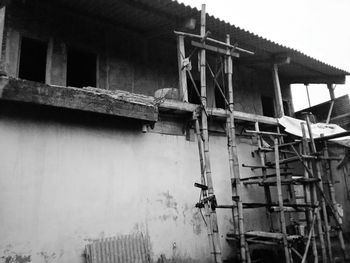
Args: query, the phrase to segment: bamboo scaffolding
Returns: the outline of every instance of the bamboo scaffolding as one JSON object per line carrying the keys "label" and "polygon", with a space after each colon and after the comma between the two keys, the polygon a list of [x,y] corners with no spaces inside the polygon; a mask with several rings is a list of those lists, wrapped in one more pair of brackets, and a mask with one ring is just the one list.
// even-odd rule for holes
{"label": "bamboo scaffolding", "polygon": [[[270,205],[272,201],[270,189],[269,185],[264,185],[264,191],[266,202]],[[260,134],[264,134],[260,132],[259,123],[257,122],[255,122],[255,131],[258,137],[258,147],[261,148],[262,146],[262,139],[260,135]],[[270,231],[273,231],[273,222],[271,214],[268,208],[266,208],[266,213],[267,219],[269,223],[270,227]],[[259,151],[259,155],[261,164],[261,166],[265,167],[265,153],[261,151]],[[262,176],[265,181],[267,177],[267,170],[266,168],[262,168]]]}
{"label": "bamboo scaffolding", "polygon": [[286,226],[284,210],[283,203],[282,190],[281,183],[281,179],[279,163],[279,157],[278,138],[275,138],[274,141],[275,156],[276,168],[277,191],[279,208],[280,210],[280,217],[281,231],[283,235],[283,243],[286,263],[291,263],[291,257],[289,248],[288,244]]}
{"label": "bamboo scaffolding", "polygon": [[[209,142],[208,125],[206,112],[202,109],[201,114],[202,131],[203,139],[203,143],[204,157],[206,177],[208,189],[208,195],[213,197],[214,193],[211,171],[210,157],[209,150]],[[215,209],[210,209],[210,217],[212,229],[213,239],[213,256],[216,263],[222,263],[221,253],[221,249],[217,218]],[[205,110],[207,108],[207,102],[206,87],[207,89],[206,80],[206,51],[204,48],[200,50],[200,72],[201,94],[201,98],[202,104]],[[204,40],[206,33],[206,17],[205,6],[203,3],[201,11],[201,25],[200,34]],[[205,41],[202,43],[205,44]]]}
{"label": "bamboo scaffolding", "polygon": [[[325,232],[326,239],[327,243],[327,248],[328,256],[331,262],[333,262],[334,261],[332,253],[331,243],[330,236],[330,229],[328,221],[328,216],[325,201],[323,197],[322,196],[320,202],[322,210]],[[312,133],[311,127],[310,120],[308,115],[306,115],[306,122],[308,130],[310,141],[311,149],[311,153],[313,154],[317,153],[316,145],[315,144]],[[319,160],[316,160],[315,166],[316,170],[316,178],[320,179],[320,180],[318,184],[321,191],[324,192],[322,178],[322,171],[321,173],[322,168],[321,164]],[[324,262],[328,262],[326,259]]]}
{"label": "bamboo scaffolding", "polygon": [[[323,262],[327,262],[327,255],[325,246],[324,235],[322,227],[322,223],[320,213],[318,210],[316,213],[316,219],[318,231],[318,235],[319,237],[322,255]],[[302,134],[302,139],[303,143],[302,145],[304,154],[309,154],[309,148],[307,142],[306,132],[304,123],[301,124]],[[312,196],[313,202],[315,204],[316,204],[317,196],[316,187],[313,185],[311,185],[310,188]],[[310,174],[310,170],[309,165],[310,167],[310,162],[306,162],[306,164],[304,167],[306,172]]]}
{"label": "bamboo scaffolding", "polygon": [[[329,190],[331,200],[333,207],[333,208],[336,212],[337,208],[337,204],[335,195],[334,184],[333,175],[331,169],[331,163],[328,159],[328,161],[326,161],[329,166],[329,171],[330,172],[326,173],[327,179],[327,183]],[[337,228],[337,233],[340,244],[343,254],[344,259],[347,259],[347,255],[343,235],[342,229],[341,228]],[[324,141],[324,156],[327,160],[329,156],[328,147],[327,141]],[[339,223],[340,221],[340,217],[338,213],[336,213],[333,215],[337,218],[335,218]]]}
{"label": "bamboo scaffolding", "polygon": [[[305,212],[308,225],[309,236],[310,241],[307,241],[312,243],[312,251],[314,258],[315,262],[318,262],[318,255],[316,239],[316,235],[314,229],[314,223],[316,216],[317,211],[314,211],[314,216],[312,222],[311,221],[312,213],[310,210],[306,210]],[[307,184],[303,186],[304,190],[304,202],[307,204],[311,205],[312,201],[311,198],[311,188],[315,187],[311,185],[312,184],[308,185]],[[306,149],[306,140],[304,141],[303,139],[303,144],[301,145],[303,148],[303,152],[300,154],[306,154],[307,150]],[[305,179],[309,179],[309,173],[304,168],[304,177]],[[303,163],[304,167],[307,167],[307,161],[303,159]],[[306,248],[306,252],[304,253],[307,253],[308,248]],[[303,125],[301,126],[302,130],[303,130]]]}
{"label": "bamboo scaffolding", "polygon": [[[316,208],[313,214],[312,221],[310,227],[308,238],[304,253],[302,258],[302,262],[300,263],[305,263],[307,256],[310,244],[310,241],[311,243],[314,236],[315,236],[314,232],[314,228],[316,216],[317,212],[319,208]],[[315,261],[318,261],[317,255],[316,254]],[[315,254],[314,255],[315,257]]]}
{"label": "bamboo scaffolding", "polygon": [[[241,262],[243,263],[247,262],[246,249],[246,245],[244,229],[243,213],[242,194],[242,184],[240,180],[240,175],[236,142],[235,133],[234,115],[233,114],[234,110],[233,89],[233,84],[232,79],[233,71],[232,58],[230,55],[229,51],[231,50],[227,49],[226,63],[227,79],[229,99],[229,116],[228,114],[229,122],[229,131],[228,135],[229,141],[228,145],[229,147],[229,160],[231,176],[231,186],[232,190],[233,198],[236,201],[238,213],[238,225],[239,233]],[[230,36],[226,35],[226,41],[227,45],[230,45]]]}
{"label": "bamboo scaffolding", "polygon": [[[206,181],[205,176],[206,178],[205,170],[206,172],[204,156],[203,142],[200,130],[200,126],[199,121],[197,116],[195,116],[195,130],[197,138],[198,148],[199,152],[199,156],[201,172],[201,183],[202,185],[206,185]],[[207,228],[207,232],[209,244],[209,247],[211,252],[215,252],[214,249],[213,235],[211,222],[210,213],[210,208],[208,202],[204,203],[205,209],[205,215],[206,221],[205,221]],[[208,194],[206,190],[202,190],[203,198],[207,198]]]}

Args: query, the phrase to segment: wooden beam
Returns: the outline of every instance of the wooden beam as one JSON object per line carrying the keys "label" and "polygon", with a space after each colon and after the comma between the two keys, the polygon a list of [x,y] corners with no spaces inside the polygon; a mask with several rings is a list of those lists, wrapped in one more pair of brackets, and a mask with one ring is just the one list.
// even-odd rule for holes
{"label": "wooden beam", "polygon": [[291,58],[289,56],[285,55],[276,55],[273,57],[248,57],[242,58],[238,60],[237,61],[238,64],[245,65],[266,64],[277,64],[279,65],[288,64],[291,62]]}
{"label": "wooden beam", "polygon": [[[106,105],[98,105],[104,101],[99,95],[107,92],[107,95],[101,95],[108,97],[108,93],[117,95],[119,91],[110,92],[110,91],[94,89],[96,91],[101,91],[93,93],[87,89],[70,88],[55,86],[51,86],[44,84],[10,78],[4,77],[0,77],[0,100],[19,101],[58,107],[88,111],[113,115],[119,115],[113,110],[108,110]],[[156,107],[162,113],[171,111],[180,114],[190,114],[199,109],[200,105],[167,99],[157,106],[153,106],[154,97],[150,96],[132,94],[129,96],[140,96],[146,105],[152,105],[151,108]],[[274,118],[238,111],[234,111],[234,116],[237,121],[248,121],[261,123],[271,125],[278,125],[278,120]],[[207,108],[208,115],[221,119],[226,119],[227,115],[227,110],[216,108]],[[145,115],[153,120],[157,118],[151,114],[148,109],[149,106],[145,106],[146,111],[144,114],[137,112],[138,108],[135,106],[136,110],[135,114],[131,112],[127,114],[132,118],[137,118],[141,115]],[[97,101],[92,101],[92,105],[87,105],[88,99],[93,99],[95,96]],[[124,91],[120,91],[122,93],[129,93]],[[113,98],[109,98],[107,102]],[[62,97],[63,95],[68,97]]]}
{"label": "wooden beam", "polygon": [[327,84],[331,82],[331,83],[336,84],[345,84],[346,77],[345,73],[344,75],[339,75],[319,76],[307,76],[309,77],[301,76],[297,76],[289,77],[285,76],[283,77],[283,81],[284,83],[293,84],[306,84],[304,83],[313,84]]}
{"label": "wooden beam", "polygon": [[[191,41],[191,45],[195,47],[202,48],[206,49],[206,50],[210,51],[224,55],[227,55],[227,50],[225,49],[220,48],[206,44],[194,41]],[[239,58],[240,55],[232,50],[230,50],[230,55],[234,57]]]}
{"label": "wooden beam", "polygon": [[158,120],[158,110],[156,106],[149,102],[141,96],[125,92],[120,96],[116,93],[112,93],[107,91],[96,89],[89,89],[69,88],[57,86],[50,86],[45,84],[22,80],[4,77],[0,77],[0,100],[17,101],[64,108],[93,112],[136,119],[153,122]]}
{"label": "wooden beam", "polygon": [[177,39],[177,45],[178,61],[179,81],[179,91],[181,100],[185,102],[188,102],[188,94],[187,83],[186,70],[184,66],[185,57],[185,53],[184,36],[178,36]]}
{"label": "wooden beam", "polygon": [[282,96],[279,78],[278,73],[278,66],[277,64],[273,64],[272,69],[272,75],[274,87],[275,101],[276,105],[276,109],[277,117],[279,118],[285,116],[283,106]]}

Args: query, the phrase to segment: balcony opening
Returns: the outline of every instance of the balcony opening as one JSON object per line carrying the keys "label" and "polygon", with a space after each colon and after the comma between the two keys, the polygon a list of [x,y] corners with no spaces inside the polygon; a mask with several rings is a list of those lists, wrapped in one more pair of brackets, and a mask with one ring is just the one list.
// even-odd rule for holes
{"label": "balcony opening", "polygon": [[22,79],[44,83],[45,83],[46,68],[47,58],[47,54],[48,44],[45,42],[33,39],[22,37],[21,42],[19,70],[18,77]]}
{"label": "balcony opening", "polygon": [[[188,101],[191,103],[195,104],[199,104],[201,103],[197,93],[193,84],[191,80],[192,79],[187,79],[188,87]],[[201,86],[200,85],[200,81],[198,80],[194,80],[194,81],[199,92],[200,93]]]}
{"label": "balcony opening", "polygon": [[67,86],[83,88],[81,87],[96,87],[97,62],[97,58],[96,54],[91,53],[75,49],[69,47],[67,53]]}
{"label": "balcony opening", "polygon": [[262,107],[263,115],[269,117],[273,117],[275,116],[274,101],[272,97],[266,96],[261,96]]}

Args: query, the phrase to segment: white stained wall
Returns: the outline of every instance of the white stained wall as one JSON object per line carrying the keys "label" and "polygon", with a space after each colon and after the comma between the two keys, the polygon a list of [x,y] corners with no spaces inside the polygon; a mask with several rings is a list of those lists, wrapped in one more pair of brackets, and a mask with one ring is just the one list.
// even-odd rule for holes
{"label": "white stained wall", "polygon": [[[25,262],[30,258],[30,262],[84,262],[84,246],[92,239],[142,232],[150,236],[152,257],[155,261],[162,254],[169,259],[180,259],[176,262],[206,262],[210,257],[206,229],[201,216],[194,204],[198,201],[200,191],[193,186],[194,182],[199,182],[200,174],[197,142],[187,142],[184,136],[174,136],[151,133],[142,134],[140,130],[130,130],[115,128],[103,128],[63,123],[56,121],[37,121],[30,119],[1,116],[0,121],[0,158],[1,162],[0,181],[0,262],[6,262],[19,256]],[[231,204],[231,192],[225,136],[211,136],[210,141],[214,186],[219,204]],[[232,251],[225,239],[225,235],[232,227],[232,216],[230,210],[218,210],[221,240],[226,259]],[[257,158],[252,158],[250,140],[245,139],[238,142],[240,156],[248,163],[257,163]],[[264,225],[264,210],[257,211],[246,222],[248,228]],[[259,192],[249,191],[248,199],[253,195],[258,198]],[[248,168],[241,171],[246,177]]]}

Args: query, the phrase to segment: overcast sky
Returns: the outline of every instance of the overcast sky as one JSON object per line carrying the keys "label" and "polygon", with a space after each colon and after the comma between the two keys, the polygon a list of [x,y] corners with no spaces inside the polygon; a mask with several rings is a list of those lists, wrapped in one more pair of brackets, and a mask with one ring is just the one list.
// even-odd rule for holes
{"label": "overcast sky", "polygon": [[[202,2],[206,4],[206,9],[208,13],[237,26],[284,45],[298,50],[329,64],[345,70],[350,71],[350,0],[239,0],[177,0],[200,10]],[[314,105],[329,99],[329,94],[325,85],[309,85],[311,100],[311,104]],[[295,111],[309,106],[308,104],[304,85],[296,85],[292,87]],[[337,85],[336,90],[336,96],[339,96],[350,93],[350,79],[348,76],[346,85]]]}

